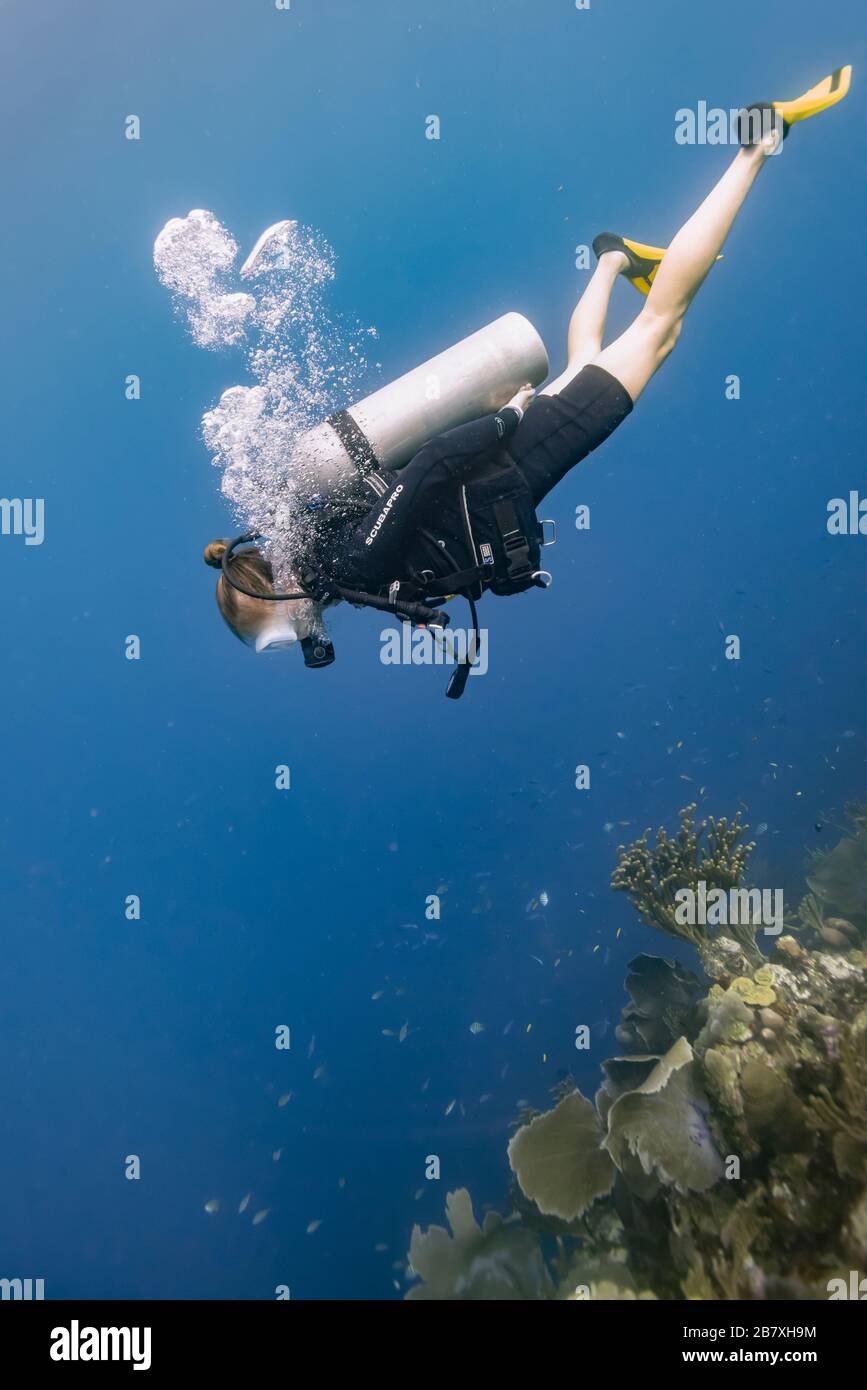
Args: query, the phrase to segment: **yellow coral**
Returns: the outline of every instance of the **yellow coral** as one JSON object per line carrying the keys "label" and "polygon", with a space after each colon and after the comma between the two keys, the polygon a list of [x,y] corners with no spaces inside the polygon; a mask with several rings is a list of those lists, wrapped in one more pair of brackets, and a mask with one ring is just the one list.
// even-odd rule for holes
{"label": "yellow coral", "polygon": [[[732,982],[730,988],[742,998],[747,1005],[754,1007],[768,1007],[776,1002],[776,993],[768,984],[744,977],[737,977]],[[763,968],[757,972],[757,976],[762,974],[768,968]],[[768,969],[767,973],[773,980],[773,974]]]}
{"label": "yellow coral", "polygon": [[736,993],[744,997],[754,988],[754,982],[748,977],[736,977],[732,982],[730,988]]}

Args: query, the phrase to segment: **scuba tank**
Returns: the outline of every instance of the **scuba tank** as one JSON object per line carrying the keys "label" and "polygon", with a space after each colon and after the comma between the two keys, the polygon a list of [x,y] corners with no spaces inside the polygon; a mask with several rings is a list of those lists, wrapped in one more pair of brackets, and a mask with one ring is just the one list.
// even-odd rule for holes
{"label": "scuba tank", "polygon": [[525,382],[537,386],[548,376],[548,355],[539,333],[524,316],[511,311],[349,408],[337,412],[297,441],[290,467],[293,481],[323,498],[349,480],[379,468],[398,469],[408,463],[426,442],[452,428],[498,410]]}

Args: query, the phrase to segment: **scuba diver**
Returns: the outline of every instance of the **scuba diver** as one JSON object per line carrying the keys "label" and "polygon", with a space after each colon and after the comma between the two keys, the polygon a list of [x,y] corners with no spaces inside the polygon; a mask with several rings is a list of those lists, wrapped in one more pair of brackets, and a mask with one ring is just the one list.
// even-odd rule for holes
{"label": "scuba diver", "polygon": [[[677,343],[688,308],[719,256],[731,227],[757,177],[795,123],[822,112],[847,95],[852,69],[844,66],[793,102],[758,102],[738,113],[738,152],[718,183],[665,250],[608,232],[594,238],[597,266],[570,319],[566,369],[536,394],[528,382],[493,412],[433,437],[400,469],[384,467],[349,411],[330,419],[355,467],[351,480],[325,499],[313,491],[306,500],[305,539],[291,559],[295,590],[276,593],[271,565],[258,548],[239,549],[260,538],[256,532],[208,545],[205,561],[221,570],[216,601],[230,629],[261,652],[300,642],[307,665],[325,666],[335,659],[322,619],[323,608],[341,599],[435,629],[441,639],[449,617],[436,606],[459,594],[470,602],[475,642],[453,673],[447,694],[458,699],[465,686],[479,641],[476,601],[487,591],[506,597],[551,583],[539,557],[548,537],[535,512],[550,491],[624,421]],[[622,274],[646,300],[639,315],[619,338],[602,347],[608,307],[615,281]]]}

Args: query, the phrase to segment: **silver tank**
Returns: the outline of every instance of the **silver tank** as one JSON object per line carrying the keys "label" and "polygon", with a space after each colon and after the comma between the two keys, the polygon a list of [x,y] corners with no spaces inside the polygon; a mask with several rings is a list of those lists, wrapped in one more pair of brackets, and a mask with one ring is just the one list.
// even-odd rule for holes
{"label": "silver tank", "polygon": [[524,384],[538,385],[549,375],[548,354],[539,334],[524,316],[511,311],[302,436],[294,451],[290,471],[297,481],[324,495],[355,475],[358,462],[394,469],[404,466],[427,441],[451,428],[497,410]]}

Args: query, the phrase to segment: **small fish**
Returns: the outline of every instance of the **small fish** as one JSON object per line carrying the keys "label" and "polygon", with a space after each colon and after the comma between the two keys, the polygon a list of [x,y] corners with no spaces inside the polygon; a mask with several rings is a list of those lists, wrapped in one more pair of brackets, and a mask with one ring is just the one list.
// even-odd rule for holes
{"label": "small fish", "polygon": [[310,1235],[314,1233],[318,1230],[322,1223],[321,1219],[316,1219],[309,1223],[306,1229],[306,1234]]}
{"label": "small fish", "polygon": [[535,961],[541,966],[544,966],[544,961],[537,956],[531,953],[531,958]]}
{"label": "small fish", "polygon": [[400,925],[399,930],[410,931],[414,931],[418,930],[418,924],[414,923],[406,923]]}
{"label": "small fish", "polygon": [[270,1212],[270,1207],[256,1212],[252,1219],[252,1225],[257,1226],[263,1222],[266,1219]]}
{"label": "small fish", "polygon": [[759,836],[765,833],[768,829],[768,823],[763,821],[756,827],[755,834]]}
{"label": "small fish", "polygon": [[289,1092],[285,1093],[279,1097],[277,1102],[278,1108],[282,1108],[292,1100],[294,1092]]}
{"label": "small fish", "polygon": [[479,1100],[479,1104],[484,1104],[492,1099],[492,1093],[484,1093]]}
{"label": "small fish", "polygon": [[338,1179],[338,1188],[342,1190],[346,1185],[346,1177],[342,1177]]}
{"label": "small fish", "polygon": [[620,938],[622,932],[622,928],[618,927],[616,931],[616,939]]}
{"label": "small fish", "polygon": [[435,891],[438,896],[440,896],[444,894],[448,891],[449,885],[444,883],[438,885]]}
{"label": "small fish", "polygon": [[394,1030],[385,1028],[380,1031],[382,1031],[382,1035],[388,1037],[392,1037],[396,1036]]}
{"label": "small fish", "polygon": [[547,891],[543,890],[539,895],[539,902],[541,906],[546,907],[549,903],[549,896]]}
{"label": "small fish", "polygon": [[593,946],[592,951],[593,953],[597,953],[600,949],[600,944],[598,943]]}
{"label": "small fish", "polygon": [[316,1080],[322,1076],[326,1069],[324,1064],[320,1064],[314,1071],[313,1075],[313,1079]]}
{"label": "small fish", "polygon": [[209,1214],[214,1214],[218,1212],[220,1208],[220,1201],[217,1199],[211,1199],[204,1204],[204,1211]]}
{"label": "small fish", "polygon": [[448,1104],[444,1112],[444,1116],[448,1117],[447,1116],[451,1114],[457,1102],[456,1099],[452,1099]]}
{"label": "small fish", "polygon": [[276,1163],[279,1162],[281,1157],[284,1150],[280,1148],[272,1152],[272,1161]]}
{"label": "small fish", "polygon": [[400,1044],[408,1037],[409,1029],[408,1020],[401,1027],[398,1036]]}
{"label": "small fish", "polygon": [[309,1043],[307,1055],[308,1059],[312,1058],[315,1049],[316,1039],[314,1034]]}
{"label": "small fish", "polygon": [[469,1027],[470,1034],[477,1035],[481,1033],[485,1030],[485,1025],[480,1022],[473,1022]]}
{"label": "small fish", "polygon": [[604,823],[603,828],[606,834],[607,832],[609,835],[614,828],[614,822],[608,821]]}
{"label": "small fish", "polygon": [[241,1201],[238,1208],[238,1214],[243,1214],[246,1210],[250,1202],[252,1193],[247,1193]]}
{"label": "small fish", "polygon": [[525,1031],[528,1035],[532,1029],[533,1025],[532,1023],[528,1023],[528,1024]]}
{"label": "small fish", "polygon": [[511,1030],[514,1024],[514,1018],[506,1024],[503,1029],[503,1035],[506,1036]]}
{"label": "small fish", "polygon": [[373,1001],[380,1000],[383,996],[385,991],[381,989],[372,994],[371,999]]}
{"label": "small fish", "polygon": [[383,1243],[377,1243],[373,1249],[377,1252],[384,1252],[388,1250],[387,1244]]}
{"label": "small fish", "polygon": [[414,1200],[419,1201],[424,1195],[424,1189],[419,1187],[414,1194]]}

